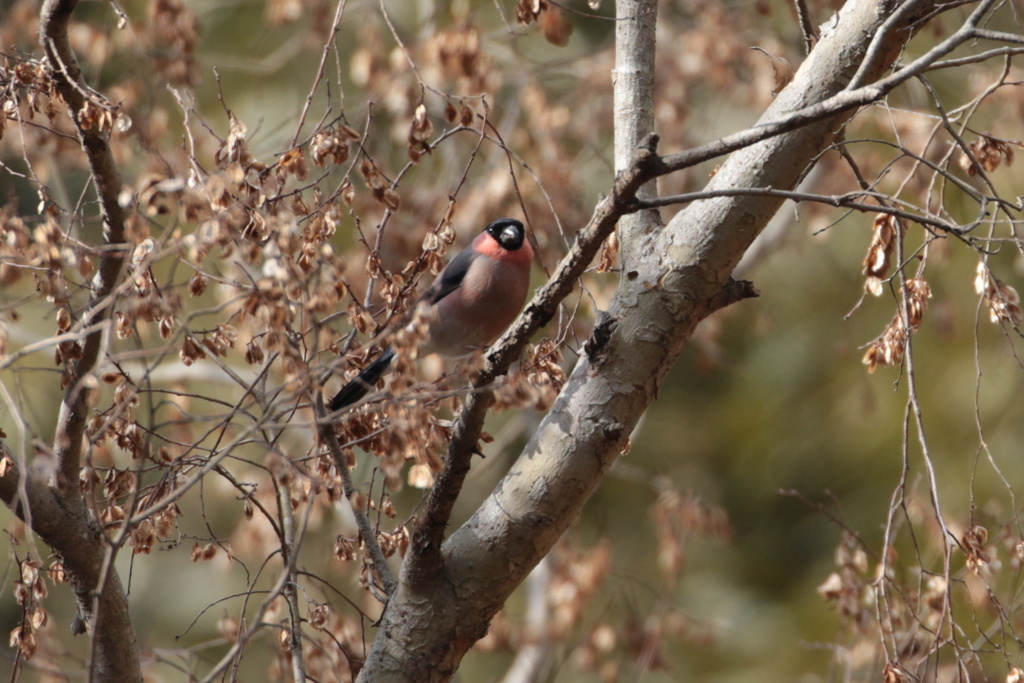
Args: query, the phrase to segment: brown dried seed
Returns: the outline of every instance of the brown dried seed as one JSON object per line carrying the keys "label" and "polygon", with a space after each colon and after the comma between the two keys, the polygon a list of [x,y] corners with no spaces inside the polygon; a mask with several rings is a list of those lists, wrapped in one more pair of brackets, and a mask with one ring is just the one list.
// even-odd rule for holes
{"label": "brown dried seed", "polygon": [[207,280],[205,276],[200,273],[196,273],[190,281],[189,286],[189,294],[194,297],[200,296],[205,292],[207,285]]}
{"label": "brown dried seed", "polygon": [[67,308],[62,306],[58,310],[56,319],[58,332],[61,333],[66,332],[71,327],[71,315]]}

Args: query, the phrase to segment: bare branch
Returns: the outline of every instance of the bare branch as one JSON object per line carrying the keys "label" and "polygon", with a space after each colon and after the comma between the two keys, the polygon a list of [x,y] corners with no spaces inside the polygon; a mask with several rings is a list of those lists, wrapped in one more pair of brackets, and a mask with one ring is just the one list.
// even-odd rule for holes
{"label": "bare branch", "polygon": [[332,422],[328,417],[328,413],[318,392],[316,403],[320,438],[326,445],[336,468],[342,480],[344,494],[352,509],[362,540],[370,555],[374,570],[382,582],[385,596],[392,596],[398,583],[377,540],[376,532],[365,510],[359,509],[354,505],[356,489],[345,455],[339,442]]}
{"label": "bare branch", "polygon": [[[910,64],[899,69],[887,77],[876,80],[868,85],[852,87],[857,81],[852,81],[851,86],[818,102],[790,112],[777,119],[764,117],[756,126],[694,149],[665,155],[663,174],[681,170],[749,146],[849,110],[876,102],[900,85],[930,68],[933,64],[960,45],[977,37],[976,25],[990,9],[995,0],[986,0],[956,32]],[[802,72],[807,66],[809,60],[801,68]]]}
{"label": "bare branch", "polygon": [[[80,81],[81,76],[77,61],[68,43],[68,22],[78,0],[48,0],[41,10],[41,40],[58,88],[78,129],[80,143],[88,161],[92,177],[99,196],[104,228],[104,245],[90,300],[82,316],[84,326],[89,326],[110,315],[111,306],[102,305],[115,289],[124,259],[124,214],[118,200],[122,184],[107,138],[97,126],[83,126],[82,118],[88,101],[86,89]],[[82,357],[74,364],[62,406],[55,447],[64,481],[69,484],[78,480],[83,432],[87,414],[84,394],[80,383],[95,365],[100,353],[103,334],[98,330],[87,336],[83,344]]]}
{"label": "bare branch", "polygon": [[794,7],[801,29],[803,35],[805,50],[809,55],[817,39],[817,35],[813,27],[805,0],[794,0]]}
{"label": "bare branch", "polygon": [[[302,647],[301,612],[299,607],[296,562],[302,536],[301,530],[297,530],[289,486],[281,482],[274,482],[277,488],[281,535],[281,550],[283,565],[282,571],[284,579],[280,589],[288,607],[287,638],[292,679],[297,682],[306,681],[304,661]],[[310,509],[307,505],[307,518]]]}
{"label": "bare branch", "polygon": [[853,209],[859,211],[890,214],[919,224],[931,230],[947,233],[960,237],[966,236],[985,219],[987,202],[983,200],[979,209],[979,218],[965,227],[943,220],[925,215],[921,211],[915,212],[891,207],[884,203],[874,204],[866,204],[857,198],[872,198],[880,202],[889,202],[892,198],[881,193],[868,191],[852,192],[841,195],[823,195],[805,192],[781,190],[767,187],[764,188],[736,188],[688,193],[658,197],[657,199],[637,203],[640,208],[647,208],[685,204],[718,197],[761,196],[770,196],[800,202],[812,202]]}
{"label": "bare branch", "polygon": [[341,20],[346,4],[346,0],[338,0],[333,23],[324,44],[316,75],[296,124],[296,128],[289,146],[295,148],[316,92],[324,76],[327,59],[333,46],[339,30]]}

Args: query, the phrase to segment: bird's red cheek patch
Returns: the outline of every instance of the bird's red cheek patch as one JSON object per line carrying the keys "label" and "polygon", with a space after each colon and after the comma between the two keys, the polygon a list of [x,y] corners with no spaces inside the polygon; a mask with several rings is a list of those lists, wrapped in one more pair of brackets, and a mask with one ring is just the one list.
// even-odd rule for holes
{"label": "bird's red cheek patch", "polygon": [[525,242],[523,247],[515,251],[510,251],[504,248],[495,239],[484,239],[475,248],[476,252],[497,262],[514,263],[530,263],[532,260],[532,251]]}
{"label": "bird's red cheek patch", "polygon": [[476,251],[482,255],[500,261],[508,256],[509,252],[503,248],[493,239],[485,239],[476,247]]}

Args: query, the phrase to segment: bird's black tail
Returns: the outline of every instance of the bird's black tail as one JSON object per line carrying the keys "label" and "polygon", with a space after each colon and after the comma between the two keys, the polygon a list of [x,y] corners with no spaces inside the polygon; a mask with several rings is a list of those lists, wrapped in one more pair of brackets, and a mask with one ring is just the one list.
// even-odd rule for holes
{"label": "bird's black tail", "polygon": [[347,384],[335,395],[330,404],[330,410],[333,412],[350,405],[362,399],[376,384],[389,367],[395,356],[395,351],[389,347],[375,360],[366,367],[360,374]]}

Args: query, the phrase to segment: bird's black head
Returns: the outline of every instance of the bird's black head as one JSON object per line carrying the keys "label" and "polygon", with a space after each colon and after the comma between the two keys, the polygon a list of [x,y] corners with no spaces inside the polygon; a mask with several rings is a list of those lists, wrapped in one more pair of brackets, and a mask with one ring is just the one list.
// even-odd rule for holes
{"label": "bird's black head", "polygon": [[524,225],[519,220],[508,218],[504,218],[490,223],[484,230],[495,239],[502,248],[509,251],[514,251],[520,249],[524,243],[525,235]]}

